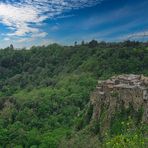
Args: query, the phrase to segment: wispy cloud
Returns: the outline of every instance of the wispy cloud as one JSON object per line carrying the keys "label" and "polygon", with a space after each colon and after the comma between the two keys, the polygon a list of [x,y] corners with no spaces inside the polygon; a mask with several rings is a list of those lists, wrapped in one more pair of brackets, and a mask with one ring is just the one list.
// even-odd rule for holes
{"label": "wispy cloud", "polygon": [[95,5],[99,3],[104,0],[21,0],[15,1],[17,0],[7,0],[4,2],[0,2],[0,23],[4,24],[6,26],[10,29],[10,32],[6,34],[8,35],[6,36],[13,37],[23,37],[25,38],[20,40],[24,41],[23,40],[25,41],[27,35],[29,34],[31,38],[40,37],[44,37],[48,34],[47,33],[42,31],[39,27],[44,21],[48,19],[52,19],[58,17],[64,13],[64,12],[69,11],[73,9],[77,9],[85,7],[89,7]]}
{"label": "wispy cloud", "polygon": [[[85,32],[90,31],[88,37],[84,32],[83,36],[81,34],[79,40],[88,40],[93,39],[109,41],[123,41],[129,39],[137,40],[143,38],[144,34],[148,39],[148,20],[146,16],[145,17],[146,12],[145,7],[146,6],[148,5],[148,1],[144,2],[143,2],[133,5],[125,5],[121,7],[107,11],[106,13],[102,13],[98,14],[88,17],[80,22],[79,23],[80,25],[75,27],[77,28],[79,27],[80,29],[85,31]],[[91,28],[95,28],[95,32],[93,29]],[[76,36],[77,38],[77,33]]]}
{"label": "wispy cloud", "polygon": [[144,31],[142,31],[131,34],[132,33],[119,37],[118,40],[143,40],[148,39],[148,31],[146,30]]}

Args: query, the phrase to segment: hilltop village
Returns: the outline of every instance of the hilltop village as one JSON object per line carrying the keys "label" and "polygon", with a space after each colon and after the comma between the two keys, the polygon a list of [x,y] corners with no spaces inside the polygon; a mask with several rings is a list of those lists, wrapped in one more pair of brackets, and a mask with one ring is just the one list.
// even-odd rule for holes
{"label": "hilltop village", "polygon": [[132,104],[133,110],[138,111],[142,107],[144,111],[142,119],[143,122],[148,123],[148,77],[144,77],[143,75],[138,75],[130,74],[128,75],[124,75],[114,76],[111,78],[107,80],[103,81],[98,81],[98,84],[95,91],[93,93],[91,97],[91,105],[93,105],[93,110],[92,121],[99,120],[100,120],[103,111],[105,111],[103,119],[102,130],[107,129],[110,125],[111,119],[116,112],[121,110],[122,106],[126,109],[128,109]]}

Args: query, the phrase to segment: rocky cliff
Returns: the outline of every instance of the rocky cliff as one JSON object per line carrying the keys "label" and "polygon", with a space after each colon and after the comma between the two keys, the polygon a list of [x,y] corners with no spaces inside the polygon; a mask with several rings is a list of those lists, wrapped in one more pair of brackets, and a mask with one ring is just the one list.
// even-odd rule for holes
{"label": "rocky cliff", "polygon": [[111,122],[112,118],[116,115],[116,113],[121,111],[122,109],[126,110],[130,108],[136,113],[137,113],[141,110],[142,110],[141,119],[142,122],[148,123],[148,77],[144,77],[143,75],[135,75],[131,74],[129,75],[123,75],[115,76],[110,79],[103,81],[98,81],[98,84],[95,91],[92,93],[90,103],[93,108],[93,114],[92,112],[91,122],[99,121],[100,127],[100,131],[102,134],[105,130],[103,129],[106,129],[110,127]]}

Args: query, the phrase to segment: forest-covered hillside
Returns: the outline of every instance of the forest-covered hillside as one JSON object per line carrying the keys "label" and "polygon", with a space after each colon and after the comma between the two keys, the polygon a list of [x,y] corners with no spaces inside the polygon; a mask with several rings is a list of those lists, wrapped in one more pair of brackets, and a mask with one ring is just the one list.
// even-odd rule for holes
{"label": "forest-covered hillside", "polygon": [[[84,127],[84,131],[86,126],[81,126],[81,129],[78,128],[82,122],[80,117],[87,107],[91,93],[94,89],[99,79],[106,79],[114,75],[126,73],[141,74],[148,76],[148,43],[132,42],[128,41],[120,43],[109,43],[101,42],[99,43],[93,39],[91,42],[73,46],[62,46],[57,44],[53,44],[48,46],[34,47],[28,50],[27,49],[15,50],[13,46],[0,50],[0,147],[5,148],[22,148],[37,148],[35,147],[44,148],[67,147],[86,147],[86,143],[90,138],[90,148],[95,143],[97,148],[101,142],[97,137],[97,133],[91,131],[91,138],[83,134],[80,134]],[[71,139],[75,135],[75,140]],[[120,139],[121,137],[116,137]]]}

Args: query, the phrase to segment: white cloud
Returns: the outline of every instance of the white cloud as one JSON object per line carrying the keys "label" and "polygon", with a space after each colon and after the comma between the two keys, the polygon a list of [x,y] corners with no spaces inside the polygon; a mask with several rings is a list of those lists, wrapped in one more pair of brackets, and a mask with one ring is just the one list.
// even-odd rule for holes
{"label": "white cloud", "polygon": [[23,37],[19,39],[15,40],[20,43],[27,42],[31,42],[36,40],[36,38],[43,38],[48,34],[45,32],[41,32],[39,33],[35,34],[37,33],[31,35],[30,37]]}
{"label": "white cloud", "polygon": [[11,39],[7,37],[6,38],[5,36],[4,41],[9,41]]}
{"label": "white cloud", "polygon": [[[40,25],[47,19],[51,19],[57,17],[58,17],[64,13],[62,12],[68,11],[72,9],[77,9],[90,6],[95,5],[101,2],[103,0],[18,0],[20,1],[12,0],[7,0],[4,2],[0,2],[0,23],[4,24],[6,26],[10,29],[10,31],[7,35],[7,36],[12,37],[20,36],[24,37],[28,35],[29,33],[32,38],[39,37],[44,37],[48,34],[44,32],[43,31],[39,29],[39,25]],[[25,41],[23,38],[22,41],[24,40]]]}
{"label": "white cloud", "polygon": [[30,36],[34,38],[39,37],[43,38],[47,36],[47,33],[45,32],[39,32],[41,33],[33,34],[34,35]]}
{"label": "white cloud", "polygon": [[25,6],[23,6],[17,7],[10,4],[5,4],[1,3],[0,6],[0,17],[1,23],[5,24],[5,25],[10,27],[10,29],[15,30],[15,32],[8,34],[11,35],[22,36],[26,34],[27,33],[32,33],[40,31],[36,28],[31,27],[30,28],[29,23],[37,23],[41,21],[41,19],[42,18],[38,17],[37,11],[33,8]]}
{"label": "white cloud", "polygon": [[52,31],[56,31],[59,30],[59,26],[57,25],[53,26],[49,29]]}
{"label": "white cloud", "polygon": [[119,40],[133,40],[140,39],[144,40],[146,38],[147,40],[148,36],[148,31],[146,30],[144,31],[138,32],[131,34],[130,32],[130,34],[119,37]]}
{"label": "white cloud", "polygon": [[18,43],[29,42],[33,41],[35,39],[33,38],[21,38],[17,40]]}

